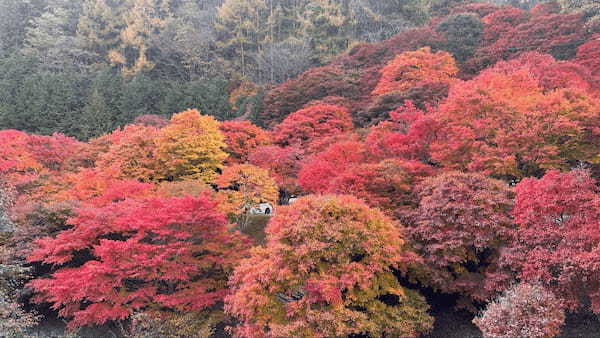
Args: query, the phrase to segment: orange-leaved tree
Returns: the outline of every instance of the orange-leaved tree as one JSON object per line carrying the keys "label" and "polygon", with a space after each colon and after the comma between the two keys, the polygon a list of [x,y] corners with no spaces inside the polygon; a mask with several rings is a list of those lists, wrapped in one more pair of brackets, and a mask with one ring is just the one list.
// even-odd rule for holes
{"label": "orange-leaved tree", "polygon": [[355,334],[367,334],[371,336],[416,337],[432,328],[433,319],[427,312],[428,306],[421,294],[400,284],[396,275],[406,272],[419,259],[409,251],[397,225],[378,211],[351,196],[324,195],[302,197],[291,206],[282,207],[267,226],[267,246],[253,249],[252,256],[237,267],[230,281],[232,294],[226,298],[226,311],[241,321],[234,330],[236,337],[342,337]]}
{"label": "orange-leaved tree", "polygon": [[271,137],[268,132],[248,121],[226,121],[220,124],[220,129],[224,136],[227,146],[225,150],[229,155],[227,162],[230,163],[245,163],[248,159],[249,154],[250,154],[259,147],[271,144]]}
{"label": "orange-leaved tree", "polygon": [[402,92],[429,83],[452,83],[458,71],[454,58],[448,53],[444,51],[432,52],[428,46],[415,51],[406,52],[398,55],[384,67],[381,70],[381,77],[379,82],[371,94],[376,95],[380,95],[387,94],[391,92]]}
{"label": "orange-leaved tree", "polygon": [[530,64],[516,59],[486,70],[471,81],[463,82],[452,87],[448,98],[440,107],[436,117],[441,128],[431,146],[431,158],[446,167],[459,170],[479,171],[504,179],[518,179],[528,176],[539,176],[548,168],[568,169],[576,161],[591,161],[598,153],[600,131],[597,127],[600,122],[600,102],[584,88],[570,87],[546,90]]}
{"label": "orange-leaved tree", "polygon": [[107,168],[113,166],[119,170],[119,178],[131,178],[143,181],[151,181],[157,178],[157,174],[158,164],[156,158],[156,153],[157,147],[155,142],[159,131],[157,128],[151,126],[137,125],[128,125],[122,130],[118,130],[112,133],[110,145],[107,152],[100,154],[99,158],[96,162],[97,167],[102,168]]}
{"label": "orange-leaved tree", "polygon": [[268,171],[259,167],[247,164],[242,165],[236,165],[226,168],[221,175],[216,181],[219,189],[217,196],[221,208],[230,218],[237,219],[241,227],[245,226],[248,220],[248,215],[251,209],[257,206],[261,203],[268,203],[275,204],[279,196],[278,186],[275,182],[269,175]]}

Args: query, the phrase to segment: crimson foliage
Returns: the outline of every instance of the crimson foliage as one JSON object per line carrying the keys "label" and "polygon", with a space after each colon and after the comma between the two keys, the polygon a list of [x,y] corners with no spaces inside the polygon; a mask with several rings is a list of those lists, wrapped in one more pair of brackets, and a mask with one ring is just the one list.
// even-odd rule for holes
{"label": "crimson foliage", "polygon": [[550,13],[542,11],[533,13],[528,20],[522,22],[516,11],[512,14],[490,20],[490,24],[497,23],[497,27],[490,25],[485,28],[485,35],[489,38],[495,35],[498,39],[478,51],[476,56],[488,58],[489,64],[529,51],[537,51],[543,53],[548,53],[560,59],[565,59],[573,57],[578,46],[584,42],[587,37],[585,22],[580,14],[562,14]]}
{"label": "crimson foliage", "polygon": [[34,280],[29,285],[37,292],[36,301],[51,303],[61,316],[72,320],[69,327],[104,323],[111,320],[123,320],[135,311],[155,306],[178,311],[190,311],[207,309],[224,298],[227,292],[226,280],[236,261],[243,256],[246,243],[240,235],[227,232],[227,223],[223,215],[217,212],[215,203],[205,197],[127,199],[100,207],[88,206],[77,210],[77,216],[70,219],[71,228],[60,233],[54,238],[45,238],[38,241],[39,248],[35,250],[29,258],[29,262],[41,262],[52,265],[56,269],[51,276]]}
{"label": "crimson foliage", "polygon": [[300,167],[300,163],[303,157],[303,152],[298,148],[293,146],[284,148],[277,146],[264,146],[256,149],[249,157],[249,162],[254,165],[269,170],[270,175],[276,182],[280,188],[289,193],[293,193],[298,192],[298,185],[297,178]]}
{"label": "crimson foliage", "polygon": [[348,75],[344,69],[334,66],[324,66],[326,67],[313,68],[304,73],[297,78],[289,80],[283,84],[275,88],[267,93],[264,100],[264,108],[262,112],[262,117],[266,125],[273,125],[281,121],[289,114],[300,109],[306,104],[311,101],[324,98],[330,96],[335,96],[351,98],[359,96],[358,82]]}
{"label": "crimson foliage", "polygon": [[513,228],[510,213],[513,207],[514,192],[503,182],[491,179],[479,174],[468,174],[456,172],[449,172],[425,180],[417,187],[416,192],[419,202],[408,232],[417,252],[423,256],[429,271],[429,278],[432,286],[448,293],[457,293],[464,297],[462,305],[470,306],[473,301],[484,302],[497,291],[502,289],[505,274],[498,270],[498,261],[501,248],[510,242]]}
{"label": "crimson foliage", "polygon": [[587,67],[592,74],[592,75],[596,77],[600,76],[600,35],[596,35],[584,44],[583,44],[578,48],[576,57],[575,61]]}
{"label": "crimson foliage", "polygon": [[565,173],[550,171],[542,179],[530,178],[525,179],[516,186],[516,199],[514,213],[515,222],[518,226],[513,244],[503,255],[504,264],[513,268],[521,280],[542,283],[564,300],[567,307],[572,310],[581,306],[584,299],[589,297],[593,312],[600,313],[600,281],[598,277],[598,267],[600,240],[600,190],[594,181],[585,170],[575,170]]}
{"label": "crimson foliage", "polygon": [[283,146],[297,145],[302,147],[306,145],[319,137],[330,136],[350,131],[353,127],[352,119],[346,108],[339,106],[322,104],[308,107],[295,112],[287,117],[283,122],[279,124],[274,128],[273,137],[275,142]]}

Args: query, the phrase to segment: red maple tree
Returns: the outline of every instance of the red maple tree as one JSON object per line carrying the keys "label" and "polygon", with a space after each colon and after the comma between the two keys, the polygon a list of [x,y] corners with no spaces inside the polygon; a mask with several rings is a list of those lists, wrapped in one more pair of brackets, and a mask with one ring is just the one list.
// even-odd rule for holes
{"label": "red maple tree", "polygon": [[525,179],[516,186],[516,199],[514,213],[515,222],[518,226],[513,244],[504,254],[502,259],[504,264],[513,269],[521,280],[535,283],[541,282],[562,299],[570,310],[575,310],[583,305],[587,297],[591,302],[591,310],[600,314],[600,281],[598,277],[598,269],[600,237],[598,230],[600,226],[600,190],[587,171],[579,169],[565,173],[550,170],[542,179],[530,178]]}
{"label": "red maple tree", "polygon": [[244,256],[247,241],[238,234],[228,232],[225,217],[217,211],[215,203],[206,196],[177,198],[128,198],[99,207],[88,205],[77,210],[77,215],[69,220],[70,228],[60,233],[54,238],[44,238],[38,241],[39,248],[34,251],[29,258],[29,262],[40,262],[51,265],[56,269],[49,277],[36,279],[29,284],[36,292],[35,301],[51,303],[61,316],[70,319],[69,327],[104,323],[111,320],[123,320],[135,311],[157,306],[177,311],[196,311],[208,308],[223,299],[227,292],[226,284],[227,276],[237,260]]}
{"label": "red maple tree", "polygon": [[291,114],[281,123],[275,126],[273,133],[273,138],[276,143],[282,146],[296,145],[301,147],[306,145],[318,138],[343,133],[353,129],[352,119],[347,109],[341,106],[329,105],[316,105],[302,109]]}
{"label": "red maple tree", "polygon": [[266,131],[248,121],[225,121],[219,125],[219,128],[224,135],[227,146],[225,150],[229,155],[229,158],[225,162],[236,164],[241,164],[247,162],[249,154],[250,154],[259,147],[269,145],[271,142],[271,135]]}

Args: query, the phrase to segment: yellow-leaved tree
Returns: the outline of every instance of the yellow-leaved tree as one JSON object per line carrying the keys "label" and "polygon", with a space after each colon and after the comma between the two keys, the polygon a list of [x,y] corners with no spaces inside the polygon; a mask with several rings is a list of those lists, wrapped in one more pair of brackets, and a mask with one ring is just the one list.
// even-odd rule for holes
{"label": "yellow-leaved tree", "polygon": [[77,35],[84,48],[93,55],[92,61],[102,64],[108,63],[119,68],[124,75],[132,76],[140,72],[153,70],[155,64],[150,51],[158,47],[157,41],[173,18],[172,8],[173,4],[171,0],[81,0],[82,12],[77,25]]}
{"label": "yellow-leaved tree", "polygon": [[269,203],[273,204],[278,200],[279,192],[276,182],[269,175],[268,171],[259,167],[247,164],[236,165],[226,168],[216,182],[219,188],[217,199],[223,212],[231,219],[236,220],[242,228],[248,221],[248,216],[250,209],[262,203]]}
{"label": "yellow-leaved tree", "polygon": [[[169,11],[170,0],[127,0],[128,9],[123,13],[122,19],[125,27],[120,31],[120,44],[115,48],[109,51],[108,57],[112,64],[119,65],[125,75],[133,75],[142,71],[146,71],[151,70],[154,66],[153,62],[148,59],[148,50],[151,46],[151,42],[156,33],[162,29],[167,25],[167,21],[171,14]],[[127,55],[134,51],[133,56]]]}
{"label": "yellow-leaved tree", "polygon": [[122,129],[118,129],[106,136],[110,143],[106,152],[100,153],[97,157],[96,166],[102,170],[106,170],[110,167],[114,167],[119,174],[118,178],[124,179],[131,178],[146,182],[154,181],[156,179],[157,163],[155,156],[156,150],[155,140],[160,130],[152,126],[132,125],[127,125]]}
{"label": "yellow-leaved tree", "polygon": [[174,115],[169,124],[161,130],[157,138],[157,159],[159,163],[160,179],[171,181],[189,179],[198,179],[208,183],[212,182],[218,176],[218,172],[223,166],[223,162],[228,156],[224,150],[226,146],[224,138],[219,129],[219,122],[212,117],[203,115],[196,109],[191,109]]}

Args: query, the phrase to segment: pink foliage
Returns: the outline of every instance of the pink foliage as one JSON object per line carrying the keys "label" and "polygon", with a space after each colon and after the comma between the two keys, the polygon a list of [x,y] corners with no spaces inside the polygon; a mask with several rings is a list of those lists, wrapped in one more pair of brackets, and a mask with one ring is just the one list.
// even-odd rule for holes
{"label": "pink foliage", "polygon": [[418,207],[414,212],[409,233],[416,251],[424,257],[432,286],[445,292],[460,294],[464,299],[462,305],[469,306],[474,302],[483,302],[503,287],[503,273],[497,269],[500,249],[511,241],[513,225],[510,215],[513,205],[513,191],[503,182],[488,178],[479,174],[468,174],[456,172],[451,172],[425,179],[416,189]]}
{"label": "pink foliage", "polygon": [[551,338],[557,336],[565,319],[565,314],[562,304],[552,293],[540,285],[520,284],[513,287],[496,300],[490,303],[480,317],[476,317],[473,321],[483,333],[485,338],[512,338],[517,337],[540,338]]}

